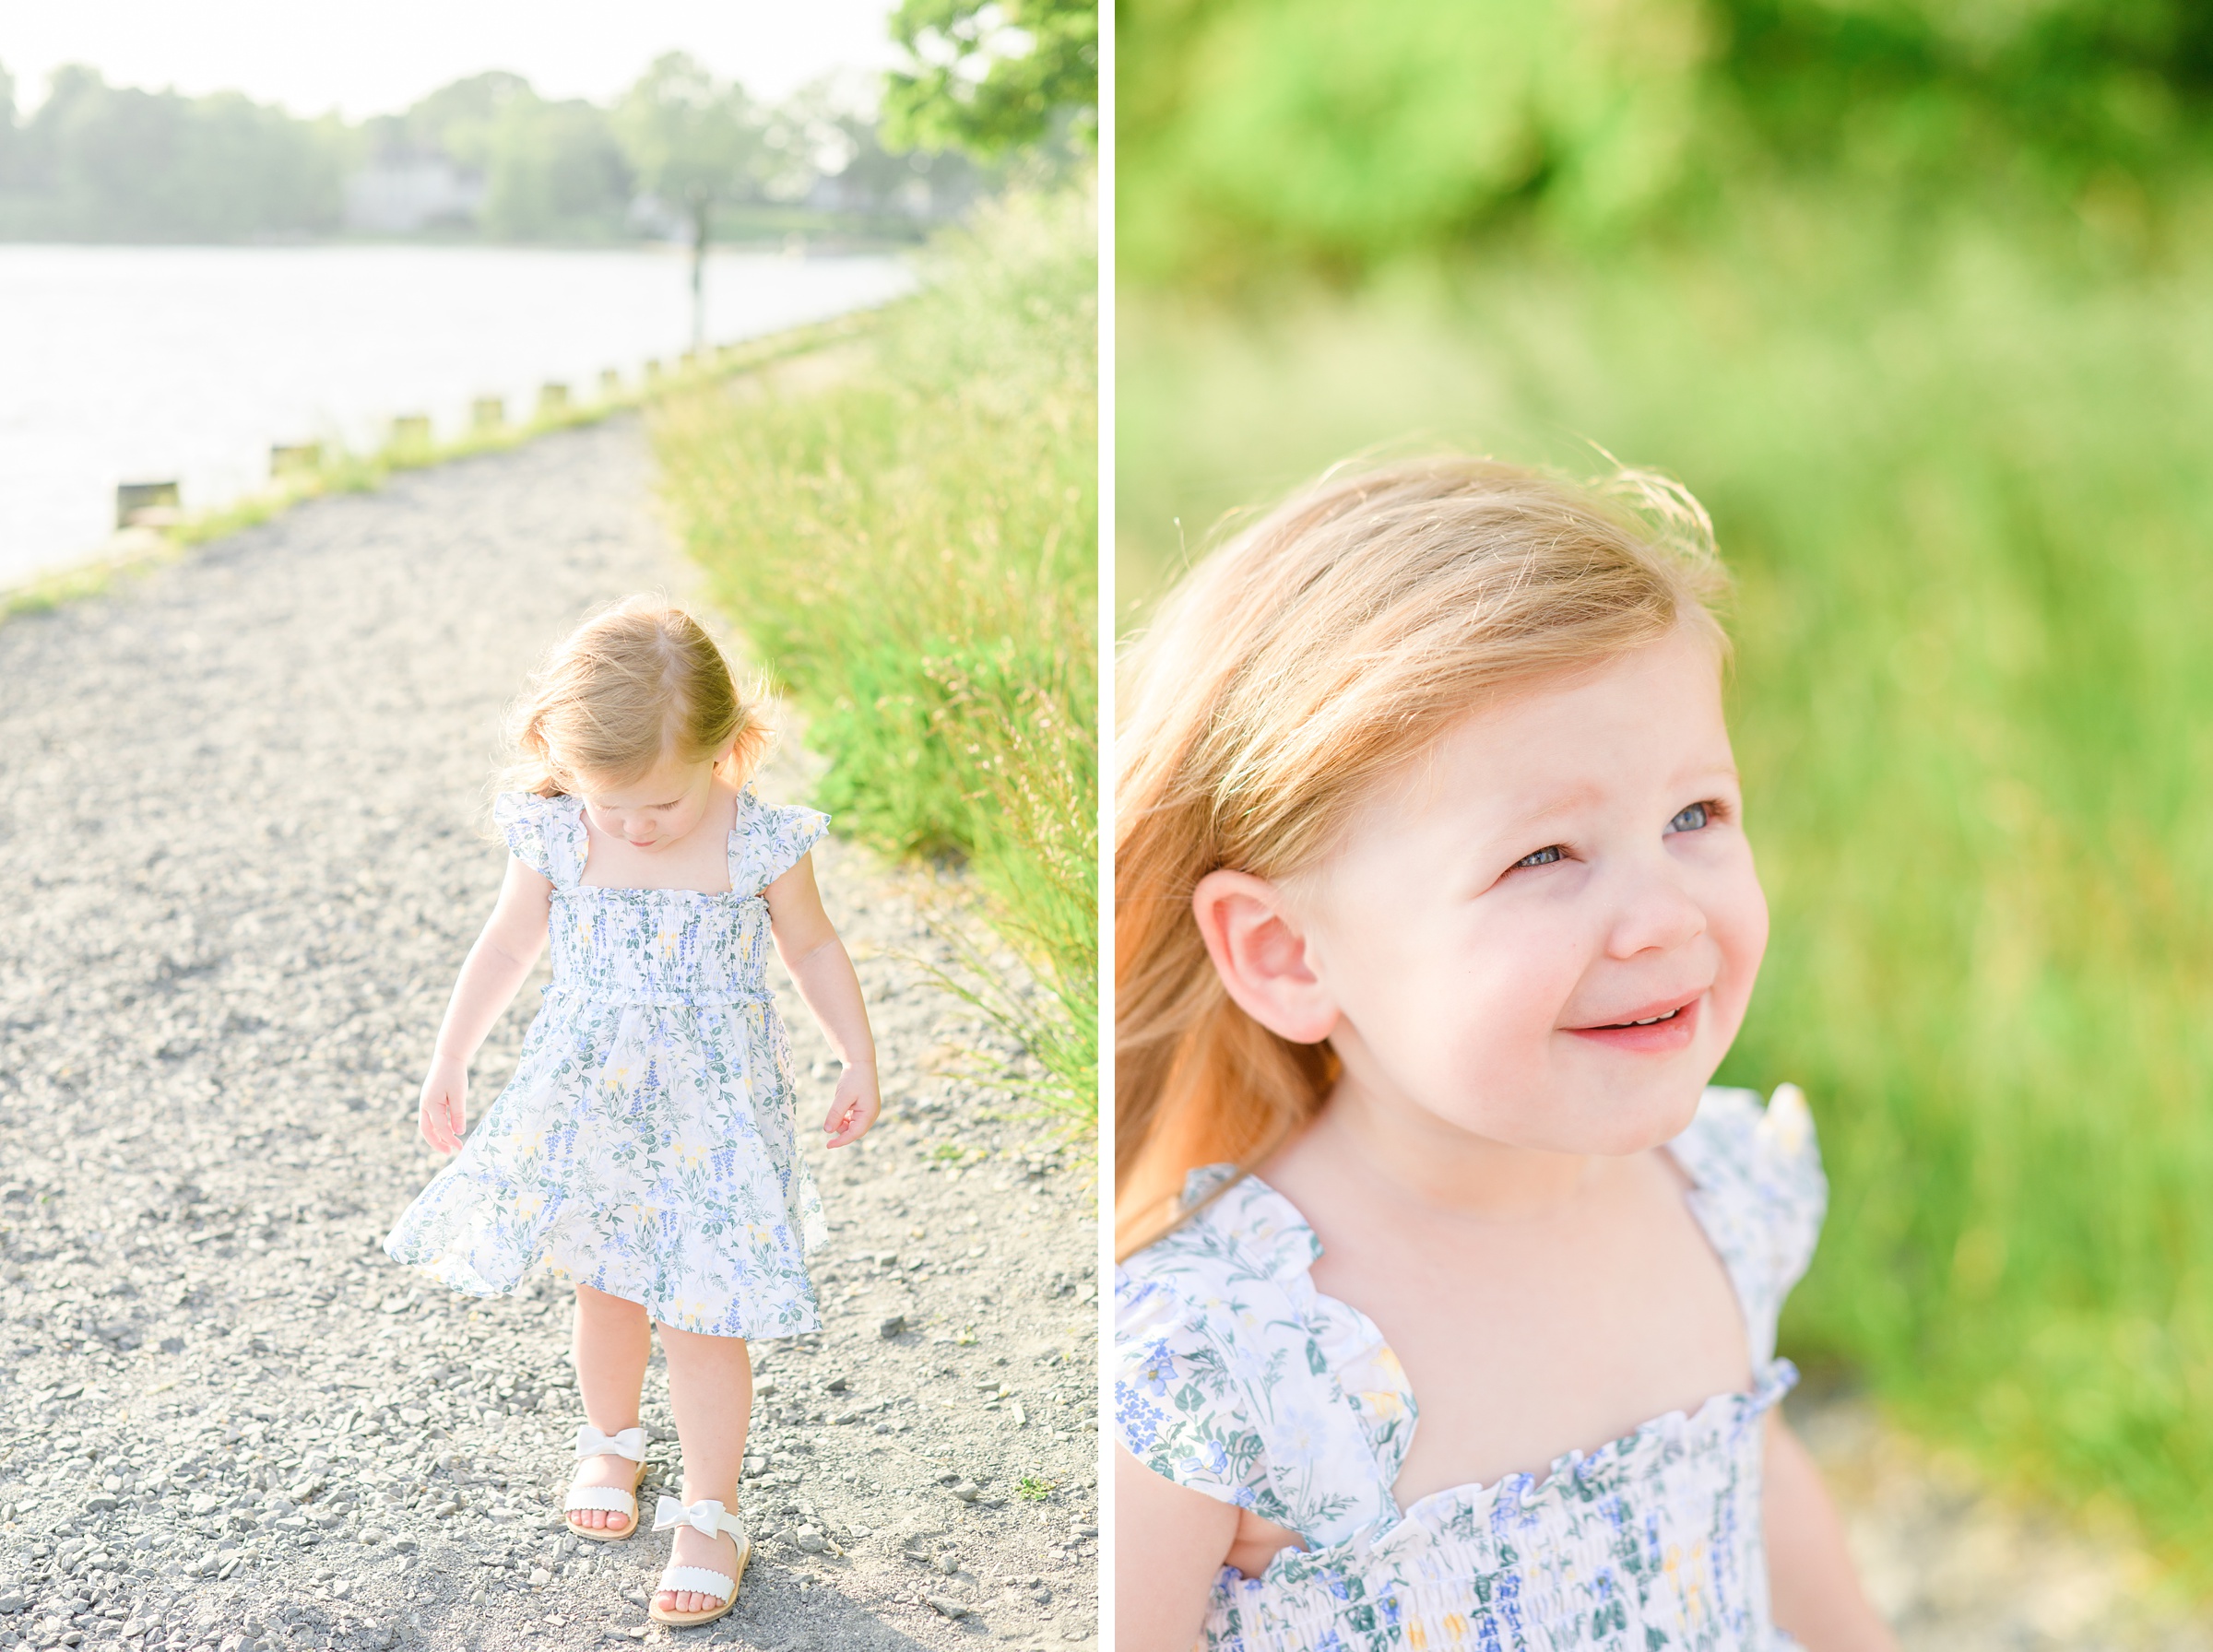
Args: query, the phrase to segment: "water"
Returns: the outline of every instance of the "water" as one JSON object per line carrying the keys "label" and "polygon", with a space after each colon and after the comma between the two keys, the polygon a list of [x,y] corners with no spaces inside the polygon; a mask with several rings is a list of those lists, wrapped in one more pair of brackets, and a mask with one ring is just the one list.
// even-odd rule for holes
{"label": "water", "polygon": [[[395,415],[426,413],[442,437],[464,430],[473,397],[503,396],[510,419],[527,418],[544,382],[567,382],[574,400],[591,401],[607,367],[634,384],[647,358],[671,363],[691,338],[687,256],[673,249],[595,252],[418,247],[191,248],[0,246],[0,587],[97,552],[113,528],[114,490],[120,481],[178,480],[187,511],[217,505],[266,485],[270,444],[321,440],[363,450],[381,445]],[[708,337],[720,344],[882,301],[912,287],[909,271],[894,258],[716,254],[707,264]]]}

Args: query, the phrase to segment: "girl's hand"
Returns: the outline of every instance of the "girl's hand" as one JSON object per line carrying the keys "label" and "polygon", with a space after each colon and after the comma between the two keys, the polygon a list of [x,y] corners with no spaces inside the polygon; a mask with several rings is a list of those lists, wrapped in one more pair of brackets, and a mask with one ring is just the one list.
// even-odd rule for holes
{"label": "girl's hand", "polygon": [[881,1104],[877,1079],[872,1065],[846,1066],[838,1080],[823,1127],[830,1139],[825,1145],[834,1149],[857,1140],[870,1128],[880,1114]]}
{"label": "girl's hand", "polygon": [[466,1124],[467,1064],[455,1057],[436,1056],[421,1089],[420,1103],[420,1130],[427,1143],[443,1153],[459,1152]]}

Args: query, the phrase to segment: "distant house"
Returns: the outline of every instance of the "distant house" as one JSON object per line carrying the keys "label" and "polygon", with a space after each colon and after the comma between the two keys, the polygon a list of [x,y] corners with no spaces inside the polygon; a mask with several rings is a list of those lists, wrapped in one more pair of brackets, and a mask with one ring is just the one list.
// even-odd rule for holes
{"label": "distant house", "polygon": [[482,175],[458,167],[444,156],[385,156],[347,179],[345,186],[345,224],[349,230],[371,233],[408,234],[436,228],[474,226],[484,203],[487,189]]}
{"label": "distant house", "polygon": [[857,163],[839,173],[817,176],[803,199],[803,206],[826,213],[893,216],[924,222],[956,218],[980,192],[973,169],[940,163],[926,170],[905,164],[905,157],[889,161],[871,156],[877,164]]}

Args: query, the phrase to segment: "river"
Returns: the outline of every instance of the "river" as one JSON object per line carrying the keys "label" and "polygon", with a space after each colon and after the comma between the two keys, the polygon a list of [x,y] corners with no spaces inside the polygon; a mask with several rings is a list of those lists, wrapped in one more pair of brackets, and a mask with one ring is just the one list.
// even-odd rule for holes
{"label": "river", "polygon": [[[576,400],[591,400],[607,368],[634,384],[648,358],[670,363],[691,337],[687,259],[678,249],[591,251],[423,246],[136,247],[0,245],[0,588],[97,552],[113,527],[115,486],[123,481],[177,480],[187,511],[219,505],[266,484],[271,444],[320,441],[364,450],[380,444],[396,415],[428,414],[441,436],[461,431],[476,397],[503,396],[512,419],[527,417],[543,383],[566,382]],[[910,269],[895,257],[715,254],[706,280],[708,337],[724,344],[879,302],[912,288]]]}

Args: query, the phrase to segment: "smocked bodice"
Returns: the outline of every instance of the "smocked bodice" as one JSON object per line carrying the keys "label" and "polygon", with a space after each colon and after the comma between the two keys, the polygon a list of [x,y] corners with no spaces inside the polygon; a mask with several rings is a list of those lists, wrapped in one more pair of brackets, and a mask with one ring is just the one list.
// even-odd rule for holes
{"label": "smocked bodice", "polygon": [[549,921],[553,978],[547,994],[573,996],[586,1000],[711,1007],[763,1000],[767,995],[765,970],[771,946],[767,903],[757,895],[579,886],[554,891]]}
{"label": "smocked bodice", "polygon": [[[1165,1478],[1301,1533],[1308,1547],[1281,1552],[1255,1578],[1225,1568],[1210,1600],[1204,1636],[1213,1652],[1393,1652],[1402,1647],[1475,1646],[1752,1652],[1791,1645],[1770,1622],[1760,1515],[1762,1420],[1796,1375],[1773,1351],[1777,1310],[1811,1256],[1826,1193],[1804,1101],[1786,1086],[1766,1110],[1749,1092],[1709,1090],[1693,1125],[1670,1149],[1693,1184],[1687,1201],[1730,1275],[1744,1316],[1755,1379],[1749,1390],[1716,1395],[1694,1411],[1668,1413],[1595,1450],[1565,1453],[1545,1474],[1444,1490],[1401,1509],[1393,1487],[1419,1418],[1414,1395],[1379,1329],[1354,1306],[1318,1292],[1309,1274],[1320,1243],[1294,1206],[1255,1177],[1234,1182],[1206,1204],[1232,1167],[1195,1171],[1184,1198],[1196,1214],[1118,1270],[1116,1423],[1123,1446]],[[1593,1357],[1604,1357],[1604,1328],[1592,1327]]]}
{"label": "smocked bodice", "polygon": [[589,847],[580,799],[503,793],[494,815],[515,855],[553,883],[549,924],[553,978],[548,995],[589,1003],[633,1003],[709,1008],[764,1000],[771,940],[768,906],[760,892],[768,880],[795,863],[822,834],[826,818],[809,808],[763,807],[747,787],[738,800],[727,847],[731,888],[724,892],[588,886],[582,881]]}

